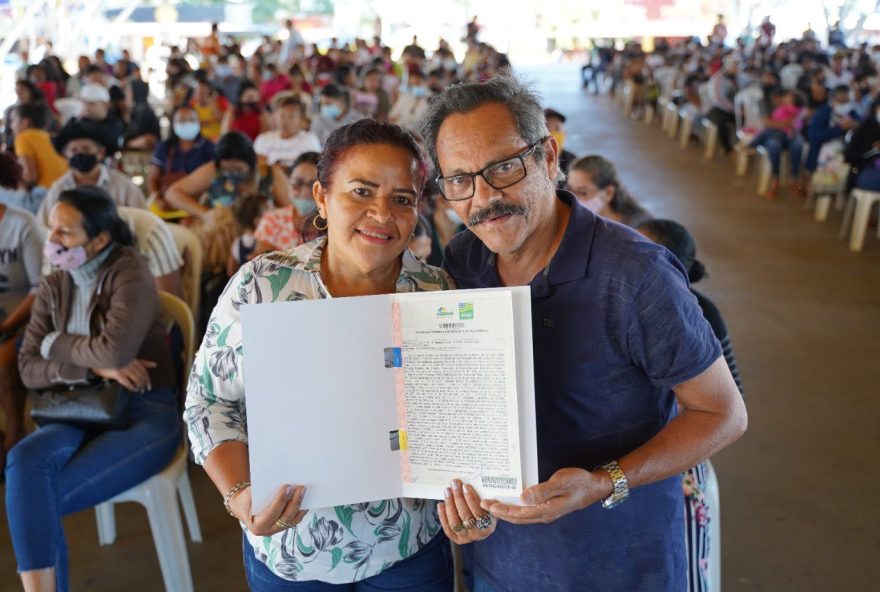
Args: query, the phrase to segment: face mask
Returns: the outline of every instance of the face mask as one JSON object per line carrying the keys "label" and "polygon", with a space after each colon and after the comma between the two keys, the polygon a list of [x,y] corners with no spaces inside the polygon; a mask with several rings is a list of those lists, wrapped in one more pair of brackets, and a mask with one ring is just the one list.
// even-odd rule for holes
{"label": "face mask", "polygon": [[563,148],[566,137],[566,133],[563,131],[551,131],[550,134],[552,137],[556,139],[560,152]]}
{"label": "face mask", "polygon": [[224,172],[220,174],[222,178],[225,183],[237,186],[246,182],[250,177],[250,173],[236,172]]}
{"label": "face mask", "polygon": [[328,119],[334,120],[338,118],[341,114],[341,110],[338,105],[332,104],[326,104],[321,106],[321,114]]}
{"label": "face mask", "polygon": [[220,78],[224,78],[232,75],[232,69],[228,66],[218,65],[215,69],[215,75]]}
{"label": "face mask", "polygon": [[427,89],[422,86],[410,87],[410,92],[414,97],[419,98],[427,96]]}
{"label": "face mask", "polygon": [[48,239],[44,246],[43,254],[47,261],[52,265],[66,271],[71,271],[79,268],[85,263],[88,257],[84,245],[69,248]]}
{"label": "face mask", "polygon": [[305,216],[313,212],[316,208],[316,203],[314,200],[305,198],[293,198],[293,204],[298,212],[301,216]]}
{"label": "face mask", "polygon": [[457,64],[455,60],[448,60],[444,62],[443,66],[446,71],[454,72],[457,68]]}
{"label": "face mask", "polygon": [[449,220],[457,225],[461,225],[463,222],[457,212],[451,208],[446,208],[446,214]]}
{"label": "face mask", "polygon": [[200,124],[197,122],[183,122],[181,123],[175,123],[173,127],[175,135],[179,138],[186,141],[190,141],[196,138],[200,131]]}
{"label": "face mask", "polygon": [[833,106],[833,110],[834,114],[841,117],[848,116],[852,110],[854,106],[850,103],[846,103],[844,104],[837,104]]}
{"label": "face mask", "polygon": [[265,81],[269,81],[273,79],[273,77],[272,73],[267,71],[262,74],[262,80]]}
{"label": "face mask", "polygon": [[600,194],[598,194],[593,197],[585,201],[581,201],[581,204],[595,214],[598,214],[603,208],[604,210],[605,203]]}
{"label": "face mask", "polygon": [[70,158],[69,163],[72,168],[81,173],[87,173],[94,169],[98,162],[97,156],[95,154],[79,153]]}

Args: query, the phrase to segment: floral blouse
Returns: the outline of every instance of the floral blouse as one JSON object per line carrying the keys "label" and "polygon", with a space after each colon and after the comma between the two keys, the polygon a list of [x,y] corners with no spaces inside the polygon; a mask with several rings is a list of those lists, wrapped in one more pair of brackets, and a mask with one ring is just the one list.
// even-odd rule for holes
{"label": "floral blouse", "polygon": [[[189,379],[184,416],[195,458],[201,465],[215,447],[224,442],[235,440],[247,443],[246,408],[242,364],[242,346],[240,308],[242,304],[331,298],[318,273],[325,241],[322,237],[291,250],[269,253],[243,265],[227,286],[212,314]],[[412,555],[429,542],[440,530],[435,501],[419,499],[389,499],[367,503],[310,510],[298,526],[274,535],[262,537],[245,532],[256,556],[276,575],[291,581],[319,580],[333,584],[354,582],[376,575],[393,564]],[[450,289],[455,286],[444,270],[420,263],[409,251],[404,251],[396,292],[430,291]]]}

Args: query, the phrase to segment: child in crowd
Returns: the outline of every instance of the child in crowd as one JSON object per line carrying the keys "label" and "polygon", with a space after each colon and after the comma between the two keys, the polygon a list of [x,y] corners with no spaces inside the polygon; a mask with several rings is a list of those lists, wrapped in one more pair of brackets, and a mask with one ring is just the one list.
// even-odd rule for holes
{"label": "child in crowd", "polygon": [[230,278],[235,274],[240,266],[251,259],[256,248],[256,240],[254,233],[262,216],[269,208],[271,201],[266,195],[259,193],[246,193],[237,199],[231,206],[231,212],[241,233],[232,244],[230,255],[227,264],[227,273]]}
{"label": "child in crowd", "polygon": [[789,184],[789,190],[796,194],[803,196],[804,192],[803,187],[798,183],[804,143],[800,131],[803,126],[805,99],[802,92],[795,90],[783,91],[780,97],[780,103],[774,109],[770,117],[765,120],[765,128],[750,142],[749,147],[754,148],[761,146],[767,150],[771,163],[772,179],[766,196],[771,198],[776,196],[778,192],[782,153],[785,149],[790,151],[791,180]]}

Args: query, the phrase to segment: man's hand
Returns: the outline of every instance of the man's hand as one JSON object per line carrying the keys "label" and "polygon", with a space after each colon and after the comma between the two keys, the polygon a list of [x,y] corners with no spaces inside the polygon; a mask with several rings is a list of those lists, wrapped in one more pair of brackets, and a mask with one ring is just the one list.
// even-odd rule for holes
{"label": "man's hand", "polygon": [[602,469],[592,472],[577,468],[563,468],[554,473],[548,481],[531,487],[522,493],[521,498],[528,506],[519,506],[504,504],[494,500],[483,500],[480,506],[499,519],[516,524],[543,524],[550,523],[568,514],[585,508],[611,494],[614,488],[610,476]]}

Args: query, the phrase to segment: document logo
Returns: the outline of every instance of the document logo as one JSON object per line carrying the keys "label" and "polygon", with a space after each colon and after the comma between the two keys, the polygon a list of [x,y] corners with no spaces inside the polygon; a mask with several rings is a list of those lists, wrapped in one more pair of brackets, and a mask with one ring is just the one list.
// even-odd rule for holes
{"label": "document logo", "polygon": [[437,318],[443,318],[452,317],[454,316],[454,312],[449,310],[444,307],[440,306],[442,307],[439,307],[436,314]]}
{"label": "document logo", "polygon": [[474,317],[474,310],[472,302],[468,302],[464,303],[459,303],[459,320],[472,320]]}

